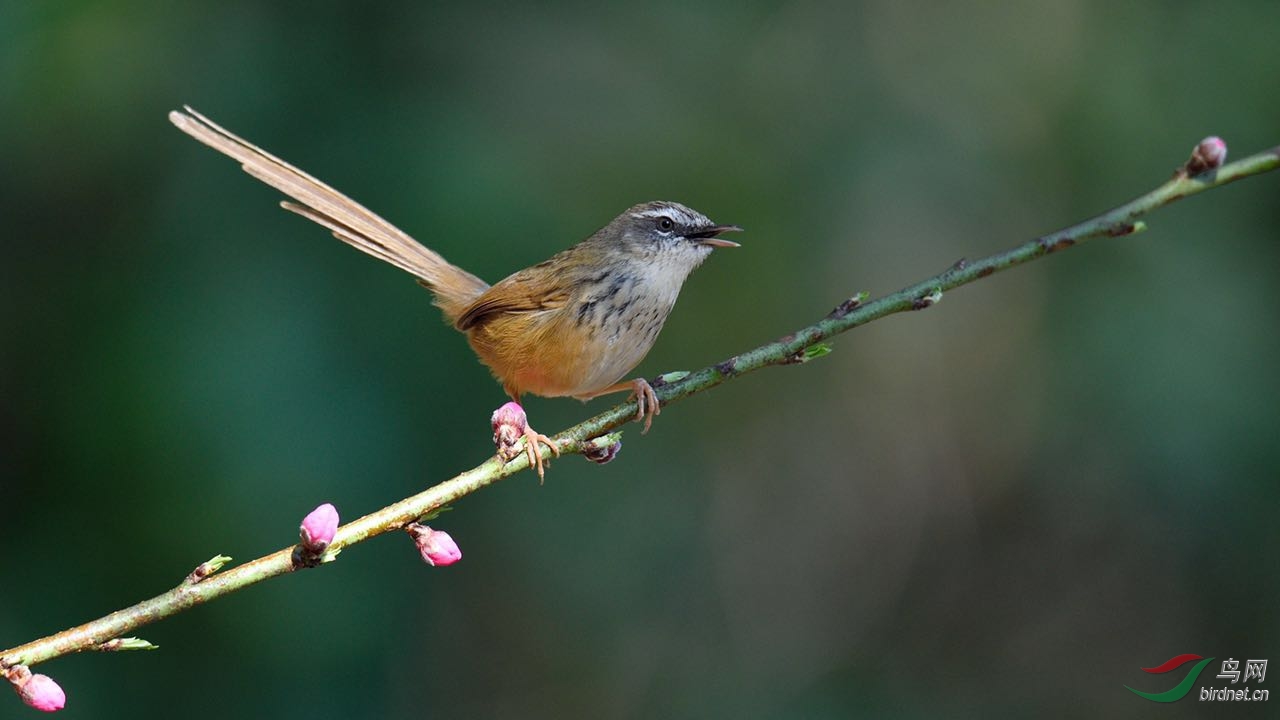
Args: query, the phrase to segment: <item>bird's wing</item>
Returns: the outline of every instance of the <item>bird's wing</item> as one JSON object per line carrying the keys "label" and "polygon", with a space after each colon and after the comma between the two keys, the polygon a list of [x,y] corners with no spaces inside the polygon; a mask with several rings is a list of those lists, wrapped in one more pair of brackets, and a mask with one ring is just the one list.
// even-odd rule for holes
{"label": "bird's wing", "polygon": [[573,285],[563,277],[547,270],[556,259],[552,259],[513,274],[488,289],[462,311],[455,323],[456,328],[464,331],[477,325],[496,314],[511,313],[525,313],[557,309],[565,306],[569,299],[569,288]]}

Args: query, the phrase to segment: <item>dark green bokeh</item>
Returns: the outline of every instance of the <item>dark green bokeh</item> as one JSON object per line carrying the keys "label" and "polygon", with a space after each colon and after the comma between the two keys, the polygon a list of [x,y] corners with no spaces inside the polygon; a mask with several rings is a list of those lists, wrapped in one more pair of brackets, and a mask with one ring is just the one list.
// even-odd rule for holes
{"label": "dark green bokeh", "polygon": [[[642,373],[696,368],[806,324],[858,289],[878,294],[1103,210],[1163,181],[1203,135],[1221,134],[1237,156],[1280,142],[1276,2],[1217,5],[1156,2],[935,7],[893,3],[502,7],[280,3],[0,2],[0,208],[4,221],[0,325],[0,648],[26,641],[163,591],[216,552],[245,560],[292,543],[299,518],[325,500],[351,519],[476,464],[489,453],[487,418],[503,394],[412,281],[275,207],[278,196],[168,125],[165,113],[185,102],[351,194],[459,264],[492,282],[581,238],[635,201],[672,198],[745,228],[742,250],[718,253],[693,278]],[[1276,567],[1280,464],[1275,281],[1280,265],[1280,178],[1268,175],[1161,210],[1144,235],[1092,244],[952,293],[933,311],[880,321],[836,340],[834,353],[802,368],[761,372],[671,409],[605,468],[572,458],[555,461],[543,488],[528,473],[467,499],[438,522],[460,542],[466,558],[449,569],[425,568],[403,536],[362,544],[325,569],[271,582],[141,631],[161,652],[65,658],[43,666],[69,693],[68,717],[664,717],[1200,716],[1195,699],[1159,708],[1122,689],[1165,690],[1177,681],[1139,671],[1181,652],[1248,658],[1280,656]],[[608,404],[531,399],[537,426],[552,432]]]}

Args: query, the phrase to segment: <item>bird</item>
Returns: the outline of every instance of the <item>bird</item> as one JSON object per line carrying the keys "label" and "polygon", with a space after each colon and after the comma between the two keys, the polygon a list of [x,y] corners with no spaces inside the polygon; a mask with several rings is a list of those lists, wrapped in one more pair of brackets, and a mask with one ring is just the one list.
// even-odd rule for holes
{"label": "bird", "polygon": [[[448,261],[401,230],[323,182],[214,123],[188,105],[169,114],[171,123],[193,138],[239,162],[245,172],[290,197],[281,206],[328,229],[340,241],[411,274],[432,293],[447,322],[467,336],[470,346],[517,405],[525,393],[546,397],[572,397],[583,401],[615,392],[630,391],[638,405],[635,421],[643,420],[646,433],[661,404],[645,378],[624,379],[650,351],[688,276],[716,249],[740,246],[719,236],[742,228],[718,223],[687,206],[671,201],[644,202],[630,207],[587,238],[544,261],[514,273],[492,285]],[[529,462],[544,478],[543,443],[557,456],[561,450],[553,440],[525,423],[521,429]],[[499,448],[507,461],[521,451]]]}

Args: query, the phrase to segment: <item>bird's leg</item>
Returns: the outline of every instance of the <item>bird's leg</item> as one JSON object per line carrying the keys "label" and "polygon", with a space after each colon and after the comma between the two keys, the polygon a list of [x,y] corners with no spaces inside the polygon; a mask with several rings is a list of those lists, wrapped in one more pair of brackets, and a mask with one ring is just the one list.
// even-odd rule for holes
{"label": "bird's leg", "polygon": [[545,477],[543,457],[539,443],[545,443],[556,456],[560,455],[559,448],[551,438],[535,431],[529,426],[525,412],[517,400],[505,404],[496,411],[491,418],[498,455],[506,462],[522,452],[515,446],[522,437],[525,441],[524,451],[529,459],[530,466],[536,468],[541,483]]}
{"label": "bird's leg", "polygon": [[612,393],[630,390],[632,395],[637,401],[638,409],[635,421],[644,420],[643,435],[651,428],[653,417],[660,414],[660,405],[655,392],[648,382],[642,378],[636,378],[632,380],[620,382],[585,396],[589,399]]}

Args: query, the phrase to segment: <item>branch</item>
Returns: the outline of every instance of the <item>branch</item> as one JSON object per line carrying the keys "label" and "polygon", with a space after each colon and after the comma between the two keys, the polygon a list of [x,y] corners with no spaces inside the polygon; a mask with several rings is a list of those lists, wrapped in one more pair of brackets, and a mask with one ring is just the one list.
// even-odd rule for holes
{"label": "branch", "polygon": [[[663,407],[755,370],[770,366],[802,363],[828,352],[823,342],[839,333],[895,313],[928,308],[937,303],[943,292],[1095,238],[1126,236],[1146,229],[1141,217],[1184,197],[1280,167],[1280,146],[1222,166],[1226,147],[1215,137],[1200,143],[1190,160],[1165,183],[1130,202],[1088,220],[972,262],[961,260],[942,273],[869,302],[862,293],[843,302],[821,320],[776,340],[695,372],[666,374],[652,384]],[[463,497],[529,467],[529,457],[522,452],[508,463],[495,457],[455,477],[339,528],[324,555],[310,555],[300,546],[289,547],[221,573],[218,569],[231,559],[221,555],[198,567],[184,582],[168,592],[80,626],[0,652],[0,674],[12,681],[29,666],[71,653],[92,650],[115,650],[153,647],[141,640],[117,641],[138,628],[267,579],[332,560],[340,550],[386,532],[403,529],[415,521]],[[637,403],[628,401],[559,433],[555,438],[562,452],[599,455],[619,441],[621,432],[612,432],[636,417]]]}

